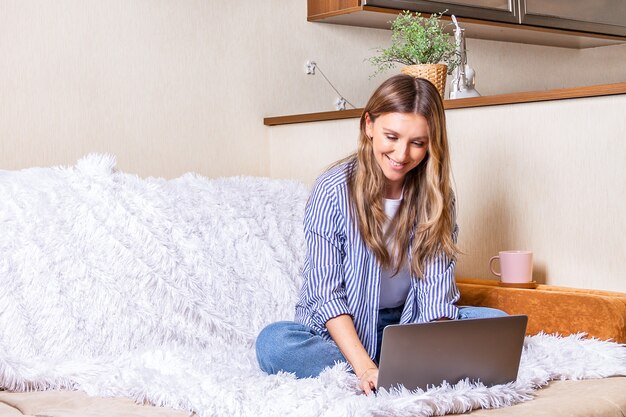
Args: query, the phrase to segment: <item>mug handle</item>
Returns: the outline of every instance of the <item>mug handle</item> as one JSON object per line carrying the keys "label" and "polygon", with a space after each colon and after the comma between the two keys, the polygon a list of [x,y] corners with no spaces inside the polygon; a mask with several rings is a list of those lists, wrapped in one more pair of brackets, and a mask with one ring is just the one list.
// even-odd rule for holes
{"label": "mug handle", "polygon": [[500,277],[501,277],[501,273],[496,272],[493,268],[493,261],[497,259],[499,260],[499,256],[494,256],[490,259],[489,263],[489,267],[492,273],[497,276]]}

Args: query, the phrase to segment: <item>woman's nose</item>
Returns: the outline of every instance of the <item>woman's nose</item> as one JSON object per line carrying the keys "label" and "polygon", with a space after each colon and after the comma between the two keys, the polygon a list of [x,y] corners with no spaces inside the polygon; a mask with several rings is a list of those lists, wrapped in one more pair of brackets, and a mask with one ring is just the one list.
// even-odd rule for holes
{"label": "woman's nose", "polygon": [[396,161],[401,163],[404,162],[407,156],[408,148],[409,147],[403,144],[397,144],[394,150],[394,153],[396,157]]}

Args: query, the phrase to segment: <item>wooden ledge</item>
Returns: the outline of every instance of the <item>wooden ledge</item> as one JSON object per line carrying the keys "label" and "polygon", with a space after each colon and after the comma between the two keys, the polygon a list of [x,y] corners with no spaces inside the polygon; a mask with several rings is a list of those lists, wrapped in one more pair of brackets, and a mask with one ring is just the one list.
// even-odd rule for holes
{"label": "wooden ledge", "polygon": [[[449,100],[444,100],[444,108],[448,110],[454,109],[525,103],[602,96],[626,94],[626,82],[609,84],[541,91],[515,93],[480,97]],[[352,118],[360,118],[363,108],[349,110],[320,112],[304,114],[269,117],[264,118],[264,124],[270,126],[321,121],[338,120]]]}

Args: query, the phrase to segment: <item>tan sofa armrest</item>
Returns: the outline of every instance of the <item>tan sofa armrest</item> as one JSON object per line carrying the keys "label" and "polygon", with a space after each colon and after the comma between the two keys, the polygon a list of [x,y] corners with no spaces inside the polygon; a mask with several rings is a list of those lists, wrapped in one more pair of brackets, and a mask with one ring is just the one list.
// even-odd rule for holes
{"label": "tan sofa armrest", "polygon": [[566,335],[583,332],[603,340],[611,339],[620,343],[626,343],[626,293],[568,288],[545,285],[540,285],[535,289],[520,289],[499,287],[497,281],[492,280],[457,278],[457,284],[461,293],[460,305],[483,306],[497,308],[512,314],[526,314],[529,318],[527,334],[535,334],[541,331]]}

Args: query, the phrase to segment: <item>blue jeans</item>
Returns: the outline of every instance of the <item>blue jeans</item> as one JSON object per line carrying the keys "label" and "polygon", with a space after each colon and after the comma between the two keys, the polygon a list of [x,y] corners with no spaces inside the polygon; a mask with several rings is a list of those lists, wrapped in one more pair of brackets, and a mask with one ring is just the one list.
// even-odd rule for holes
{"label": "blue jeans", "polygon": [[[268,374],[275,374],[281,371],[294,373],[297,378],[316,377],[327,367],[331,367],[338,362],[348,362],[335,343],[325,339],[308,326],[290,321],[281,321],[269,325],[262,330],[256,339],[256,353],[260,368]],[[378,342],[375,362],[378,364],[383,330],[387,325],[399,323],[403,307],[379,310],[378,331]],[[482,318],[503,316],[507,314],[500,310],[483,307],[459,307],[459,314],[458,319]]]}

